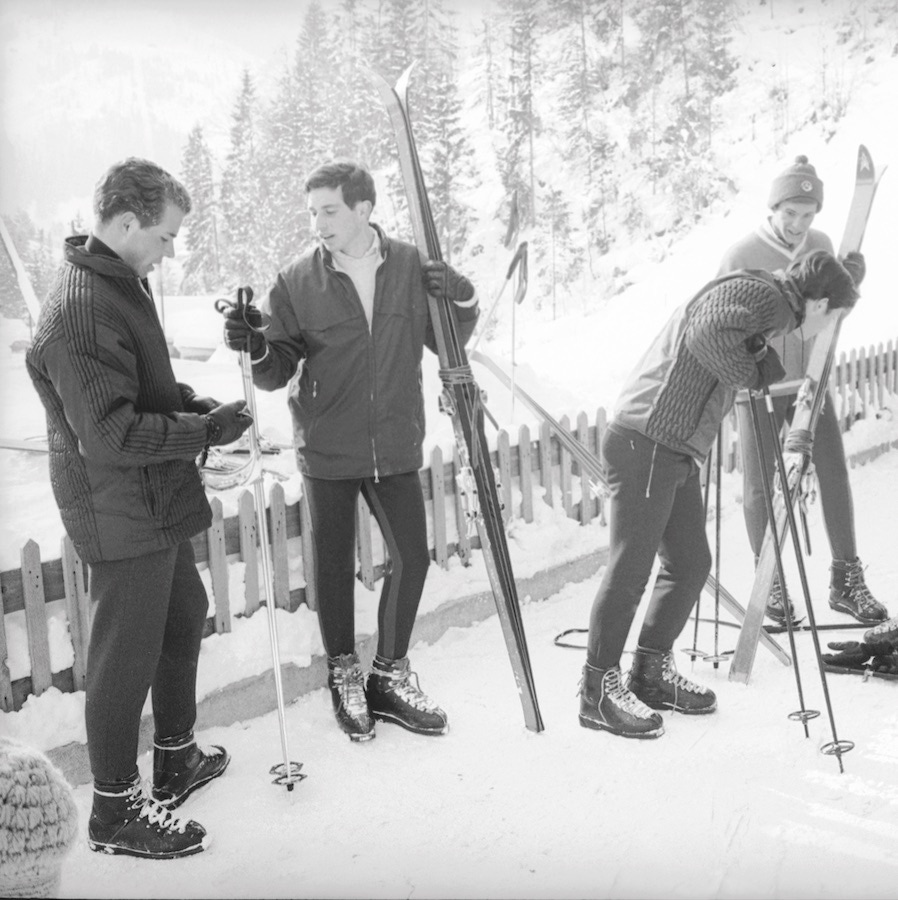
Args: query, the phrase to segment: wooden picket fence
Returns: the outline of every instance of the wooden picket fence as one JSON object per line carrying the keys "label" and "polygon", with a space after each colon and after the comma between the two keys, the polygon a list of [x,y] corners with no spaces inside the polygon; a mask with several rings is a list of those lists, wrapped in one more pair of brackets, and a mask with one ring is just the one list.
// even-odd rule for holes
{"label": "wooden picket fence", "polygon": [[[29,695],[39,695],[52,686],[67,693],[84,689],[91,608],[87,570],[67,538],[63,539],[59,558],[43,561],[39,546],[30,539],[21,550],[21,568],[0,573],[0,711],[19,710]],[[528,426],[520,426],[514,446],[505,430],[499,431],[491,460],[499,472],[505,519],[533,520],[535,502],[544,502],[583,524],[605,518],[604,501],[545,423],[533,437]],[[192,539],[199,569],[208,569],[215,611],[206,624],[206,634],[230,632],[232,616],[252,616],[266,600],[260,572],[253,493],[246,489],[239,498],[237,516],[224,517],[220,499],[212,497],[213,521],[208,530]],[[302,604],[317,609],[309,539],[309,516],[304,498],[287,505],[281,484],[272,485],[267,513],[272,556],[273,597],[276,606],[293,612]],[[898,395],[898,341],[841,354],[830,384],[836,395],[843,430]],[[479,544],[476,534],[471,534],[455,485],[459,462],[454,451],[449,460],[438,446],[420,475],[429,515],[429,543],[432,558],[445,569],[454,555],[466,563]],[[371,590],[384,573],[384,549],[366,506],[360,501],[358,511],[358,577]],[[63,604],[73,651],[73,665],[62,671],[51,671],[48,611]],[[12,681],[8,664],[7,621],[24,613],[31,674]],[[591,419],[583,411],[577,415],[575,428],[565,416],[559,423],[594,453],[598,453],[607,419],[605,409],[599,408]],[[728,473],[742,468],[734,415],[729,416],[723,426],[723,470]],[[230,567],[238,562],[244,565],[242,598],[231,598]],[[301,584],[290,585],[291,562],[301,564]]]}
{"label": "wooden picket fence", "polygon": [[[39,695],[52,686],[66,693],[84,689],[91,610],[87,570],[68,538],[63,537],[60,558],[43,561],[38,543],[30,539],[21,550],[22,568],[0,573],[0,710],[19,710],[29,695]],[[584,524],[604,516],[603,495],[598,494],[545,424],[534,439],[526,425],[519,428],[516,445],[511,444],[508,433],[500,430],[491,460],[498,473],[506,523],[514,516],[532,522],[535,502],[545,502]],[[220,498],[211,497],[213,520],[208,530],[192,539],[199,569],[208,569],[214,610],[206,624],[206,634],[231,632],[232,615],[251,616],[267,601],[258,558],[258,544],[253,492],[247,489],[239,495],[237,516],[224,517]],[[317,610],[311,561],[309,515],[305,498],[287,505],[283,487],[277,482],[270,489],[267,511],[272,562],[273,604],[292,613],[302,604]],[[430,556],[445,569],[454,555],[466,563],[480,542],[471,532],[455,485],[459,464],[455,450],[447,460],[441,447],[433,448],[429,466],[421,470],[420,476],[428,512]],[[384,550],[379,531],[362,499],[358,507],[358,577],[371,590],[384,575]],[[52,672],[48,623],[49,605],[63,603],[74,654],[72,667]],[[8,664],[7,621],[24,610],[31,674],[12,681]],[[592,421],[581,412],[573,430],[566,416],[559,422],[593,452],[598,452],[606,417],[600,408]],[[242,597],[232,597],[231,565],[244,565]],[[291,564],[301,563],[301,584],[290,586]]]}

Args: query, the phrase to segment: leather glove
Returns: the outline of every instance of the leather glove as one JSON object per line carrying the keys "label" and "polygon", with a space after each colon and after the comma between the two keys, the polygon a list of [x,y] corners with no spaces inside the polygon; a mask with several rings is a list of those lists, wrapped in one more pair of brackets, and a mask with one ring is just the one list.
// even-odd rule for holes
{"label": "leather glove", "polygon": [[761,359],[757,361],[758,377],[758,389],[768,387],[772,384],[781,380],[785,377],[786,371],[782,365],[777,352],[773,347],[766,345],[765,350]]}
{"label": "leather glove", "polygon": [[248,350],[253,358],[258,358],[264,355],[266,347],[266,341],[263,335],[256,330],[263,327],[263,319],[262,314],[256,307],[248,306],[241,310],[234,307],[229,307],[223,311],[224,319],[224,342],[229,348],[238,352]]}
{"label": "leather glove", "polygon": [[425,288],[430,295],[442,300],[446,300],[456,303],[465,303],[471,300],[475,294],[475,289],[472,282],[442,261],[430,260],[422,264],[422,274]]}
{"label": "leather glove", "polygon": [[227,445],[237,440],[251,425],[253,421],[252,417],[246,409],[246,400],[238,400],[227,403],[221,404],[204,416],[207,430],[207,446]]}
{"label": "leather glove", "polygon": [[893,644],[887,641],[867,642],[849,641],[845,642],[829,642],[829,649],[840,651],[835,654],[822,654],[823,660],[829,664],[860,670],[870,667],[877,671],[891,671],[893,666],[898,666],[898,659],[895,655]]}
{"label": "leather glove", "polygon": [[185,384],[179,383],[180,392],[185,412],[202,414],[203,415],[210,412],[215,408],[220,405],[220,401],[210,397],[201,397],[196,394],[192,387]]}
{"label": "leather glove", "polygon": [[855,287],[859,288],[866,274],[865,256],[859,251],[851,251],[840,260],[842,264],[852,277]]}

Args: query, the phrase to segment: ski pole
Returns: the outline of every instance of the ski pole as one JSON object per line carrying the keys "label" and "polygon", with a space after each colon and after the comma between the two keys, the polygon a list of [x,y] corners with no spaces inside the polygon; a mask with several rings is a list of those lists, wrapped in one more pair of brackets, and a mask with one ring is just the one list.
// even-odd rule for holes
{"label": "ski pole", "polygon": [[720,663],[732,655],[733,651],[720,652],[719,647],[720,612],[721,532],[722,478],[722,459],[723,439],[722,428],[718,428],[716,450],[716,488],[715,501],[716,505],[715,514],[715,579],[714,602],[714,654],[705,658],[711,662],[716,670]]}
{"label": "ski pole", "polygon": [[[271,767],[270,774],[275,775],[273,783],[286,786],[288,791],[292,791],[295,784],[308,776],[300,772],[302,764],[290,760],[286,725],[277,629],[273,574],[264,487],[264,478],[261,468],[253,483],[256,520],[263,580],[266,590],[267,600],[266,605],[279,723],[283,762]],[[256,402],[252,374],[252,364],[249,349],[250,339],[247,335],[247,345],[239,354],[244,393],[248,409],[253,421],[248,431],[252,456],[258,455],[260,443]],[[239,287],[236,307],[241,313],[246,323],[255,331],[264,331],[269,326],[253,327],[247,317],[253,295],[251,287]]]}
{"label": "ski pole", "polygon": [[[696,658],[705,658],[709,655],[703,651],[698,650],[697,643],[700,619],[701,595],[700,591],[695,606],[695,616],[693,638],[693,644],[691,648],[683,648],[683,652],[687,654],[690,658],[694,668],[694,662]],[[705,478],[703,488],[703,506],[705,521],[707,521],[707,517],[709,501],[711,464],[711,453],[705,461]],[[717,594],[717,588],[715,588],[715,594]]]}
{"label": "ski pole", "polygon": [[[820,711],[807,709],[805,706],[794,633],[794,626],[786,592],[785,574],[779,535],[774,532],[773,541],[778,575],[783,594],[786,626],[794,666],[796,685],[801,709],[789,714],[789,718],[802,723],[806,738],[810,737],[807,721],[820,715]],[[754,397],[749,391],[748,402],[750,409],[758,459],[763,485],[768,518],[771,528],[775,530],[776,520],[771,486],[764,455],[761,424]],[[773,443],[779,446],[775,418],[771,420]],[[781,474],[781,482],[785,493],[789,488]],[[784,504],[791,508],[787,497]]]}
{"label": "ski pole", "polygon": [[[527,242],[523,241],[518,247],[509,265],[505,279],[482,324],[468,351],[468,356],[475,350],[481,338],[485,333],[502,296],[522,258],[527,255]],[[515,303],[520,303],[523,298],[523,293],[519,297],[516,291],[515,298]],[[526,291],[526,281],[523,289]]]}
{"label": "ski pole", "polygon": [[[847,740],[840,740],[837,735],[833,712],[811,598],[799,538],[795,514],[790,497],[785,497],[785,508],[808,615],[815,652],[833,740],[821,746],[821,753],[837,756],[840,773],[844,772],[842,761],[842,754],[854,748],[854,742]],[[778,440],[773,440],[783,492],[788,491],[788,485],[782,446]],[[801,445],[793,448],[800,453],[804,462],[809,458],[812,447],[813,434],[809,432],[808,439]],[[772,429],[775,423],[775,414],[769,388],[764,387],[765,403]],[[798,442],[793,438],[793,445]],[[796,483],[800,485],[800,477]],[[787,615],[787,623],[791,617]]]}
{"label": "ski pole", "polygon": [[511,394],[511,414],[512,420],[514,415],[515,395],[514,389],[515,385],[516,365],[515,359],[516,345],[516,308],[523,301],[528,285],[528,246],[527,241],[522,241],[509,269],[510,273],[515,265],[515,259],[519,260],[517,286],[513,300],[512,309],[511,361],[511,377],[512,381]]}

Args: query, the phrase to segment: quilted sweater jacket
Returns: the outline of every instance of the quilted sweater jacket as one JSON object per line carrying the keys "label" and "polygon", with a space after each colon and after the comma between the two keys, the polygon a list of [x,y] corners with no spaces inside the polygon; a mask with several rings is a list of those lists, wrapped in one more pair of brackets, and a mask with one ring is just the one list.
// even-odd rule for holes
{"label": "quilted sweater jacket", "polygon": [[[320,244],[280,272],[260,307],[272,317],[267,335],[269,354],[253,365],[253,382],[263,390],[274,390],[289,384],[288,404],[293,423],[298,470],[314,478],[331,479],[377,477],[414,471],[422,467],[425,420],[421,365],[424,345],[436,352],[427,294],[423,285],[419,252],[413,245],[387,238],[378,228],[383,260],[377,271],[371,326],[350,276],[334,267],[330,252]],[[466,342],[475,328],[478,312],[477,307],[454,307],[459,341]]]}
{"label": "quilted sweater jacket", "polygon": [[164,336],[151,296],[131,268],[117,257],[86,251],[84,235],[66,239],[65,258],[46,304],[25,363],[47,413],[51,482],[64,526],[80,555],[88,563],[134,557],[170,547],[206,528],[211,521],[211,512],[195,462],[207,439],[202,415],[185,412],[180,385],[176,382]]}
{"label": "quilted sweater jacket", "polygon": [[757,363],[745,344],[748,339],[759,334],[768,339],[795,329],[799,301],[782,278],[758,271],[743,272],[715,280],[675,312],[647,350],[629,378],[617,402],[614,421],[624,427],[634,429],[654,441],[702,462],[706,458],[725,415],[731,410],[738,389],[759,387],[760,379]]}
{"label": "quilted sweater jacket", "polygon": [[[782,272],[793,262],[816,250],[821,249],[833,253],[832,242],[826,234],[816,229],[809,229],[800,243],[793,248],[785,244],[774,231],[767,220],[757,229],[734,244],[725,252],[717,275],[725,275],[741,269],[763,270],[769,272]],[[771,342],[786,370],[785,382],[802,381],[814,346],[814,338],[804,341],[800,328]]]}

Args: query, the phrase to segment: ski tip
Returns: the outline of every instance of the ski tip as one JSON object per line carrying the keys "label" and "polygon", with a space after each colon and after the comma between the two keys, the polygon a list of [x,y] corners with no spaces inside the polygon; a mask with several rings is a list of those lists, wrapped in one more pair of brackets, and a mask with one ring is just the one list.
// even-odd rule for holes
{"label": "ski tip", "polygon": [[865,145],[861,144],[858,148],[857,167],[857,178],[873,178],[875,171],[871,155]]}

